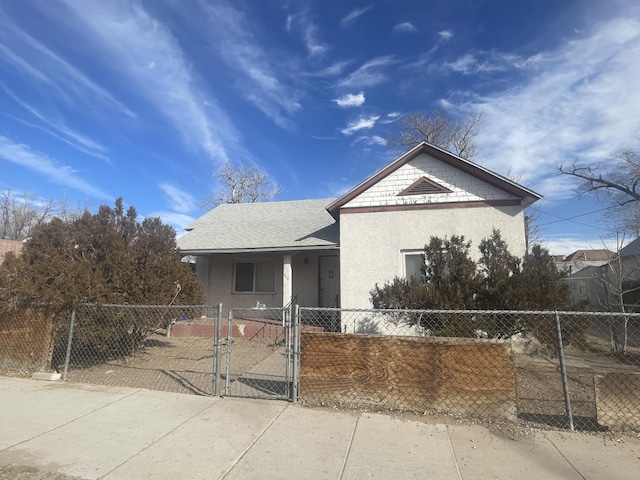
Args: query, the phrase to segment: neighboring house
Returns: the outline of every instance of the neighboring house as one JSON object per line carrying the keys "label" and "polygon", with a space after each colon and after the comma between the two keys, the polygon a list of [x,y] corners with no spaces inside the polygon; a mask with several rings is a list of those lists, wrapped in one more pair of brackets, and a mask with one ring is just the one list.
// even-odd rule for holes
{"label": "neighboring house", "polygon": [[598,311],[602,311],[606,310],[606,293],[603,281],[603,275],[606,270],[607,266],[603,265],[593,266],[594,265],[579,269],[576,273],[569,275],[566,279],[570,287],[571,301],[573,305],[582,304],[589,307],[589,310]]}
{"label": "neighboring house", "polygon": [[[576,304],[581,303],[587,305],[590,310],[618,310],[620,302],[617,294],[629,288],[629,284],[640,281],[640,237],[620,250],[617,255],[607,250],[585,251],[575,252],[601,252],[602,258],[609,256],[608,261],[594,260],[595,254],[585,261],[592,264],[584,267],[579,258],[584,258],[580,253],[575,261],[582,268],[577,268],[574,273],[566,277],[571,289],[572,303]],[[633,299],[639,297],[639,293],[631,296],[625,295],[627,302],[637,303]]]}
{"label": "neighboring house", "polygon": [[0,264],[2,264],[8,252],[13,252],[17,256],[19,256],[23,246],[23,242],[18,240],[12,240],[0,239]]}
{"label": "neighboring house", "polygon": [[207,302],[216,304],[220,302],[230,307],[285,306],[293,300],[300,305],[351,308],[371,308],[370,292],[376,283],[381,284],[398,276],[405,277],[417,273],[424,247],[431,236],[448,237],[461,234],[473,242],[472,253],[477,258],[479,241],[490,236],[494,228],[499,229],[513,254],[521,256],[525,253],[524,209],[542,196],[483,167],[427,143],[421,143],[337,199],[219,205],[187,227],[188,232],[177,240],[183,254],[196,256],[196,273],[204,286]]}
{"label": "neighboring house", "polygon": [[562,272],[566,272],[568,276],[574,274],[587,267],[605,265],[614,257],[614,253],[606,249],[591,249],[589,250],[578,250],[564,258],[560,260],[555,258],[557,269]]}

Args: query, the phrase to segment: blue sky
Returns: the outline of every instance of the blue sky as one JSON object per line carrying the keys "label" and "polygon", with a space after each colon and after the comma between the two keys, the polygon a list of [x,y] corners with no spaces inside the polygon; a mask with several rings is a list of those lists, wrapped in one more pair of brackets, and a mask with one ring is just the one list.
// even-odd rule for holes
{"label": "blue sky", "polygon": [[395,158],[398,152],[384,145],[387,132],[397,132],[399,118],[410,111],[438,109],[455,118],[476,110],[486,115],[478,138],[477,162],[501,174],[519,178],[521,183],[546,197],[536,204],[546,243],[555,254],[568,254],[579,248],[602,248],[601,237],[606,234],[599,205],[589,198],[573,198],[574,181],[556,174],[555,165],[579,162],[595,165],[622,148],[640,148],[640,2],[619,0],[546,0],[523,2],[510,0],[390,1],[128,0],[24,0],[0,3],[0,190],[29,191],[44,199],[65,197],[69,203],[96,208],[121,196],[143,216],[159,216],[179,231],[204,211],[198,206],[215,187],[211,174],[225,160],[266,170],[285,190],[279,200],[337,197]]}

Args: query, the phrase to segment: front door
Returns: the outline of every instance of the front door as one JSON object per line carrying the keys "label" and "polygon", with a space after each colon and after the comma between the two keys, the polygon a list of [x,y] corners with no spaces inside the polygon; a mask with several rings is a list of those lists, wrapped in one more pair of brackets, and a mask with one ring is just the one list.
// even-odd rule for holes
{"label": "front door", "polygon": [[335,308],[340,306],[340,302],[339,295],[340,291],[339,272],[339,256],[320,256],[320,306],[322,307]]}

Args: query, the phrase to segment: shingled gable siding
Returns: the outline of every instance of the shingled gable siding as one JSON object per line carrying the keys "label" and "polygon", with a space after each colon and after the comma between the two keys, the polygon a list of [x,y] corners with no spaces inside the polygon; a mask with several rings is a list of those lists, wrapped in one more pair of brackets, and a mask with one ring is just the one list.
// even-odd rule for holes
{"label": "shingled gable siding", "polygon": [[[472,176],[425,154],[422,154],[397,170],[343,206],[345,208],[400,205],[420,203],[469,202],[488,200],[512,200],[516,198]],[[450,192],[406,196],[398,194],[422,176],[452,191]]]}

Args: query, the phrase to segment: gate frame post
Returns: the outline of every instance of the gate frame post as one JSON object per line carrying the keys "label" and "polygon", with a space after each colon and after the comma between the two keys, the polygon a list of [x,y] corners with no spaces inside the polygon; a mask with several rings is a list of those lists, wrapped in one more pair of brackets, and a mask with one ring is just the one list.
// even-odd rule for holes
{"label": "gate frame post", "polygon": [[299,305],[295,305],[293,320],[293,365],[292,380],[291,399],[292,403],[297,403],[299,400],[299,374],[300,352],[300,310]]}
{"label": "gate frame post", "polygon": [[283,308],[283,323],[284,331],[285,353],[286,364],[285,367],[285,387],[286,389],[285,394],[286,398],[292,399],[293,386],[292,365],[292,337],[291,333],[292,327],[292,306],[291,305]]}
{"label": "gate frame post", "polygon": [[224,395],[228,395],[230,387],[231,360],[231,355],[233,339],[232,334],[233,308],[229,308],[228,321],[227,344],[226,359],[226,363],[225,384]]}
{"label": "gate frame post", "polygon": [[215,340],[215,353],[214,357],[215,359],[213,385],[213,396],[220,397],[221,366],[221,357],[222,335],[222,303],[218,303],[218,307],[216,323]]}

